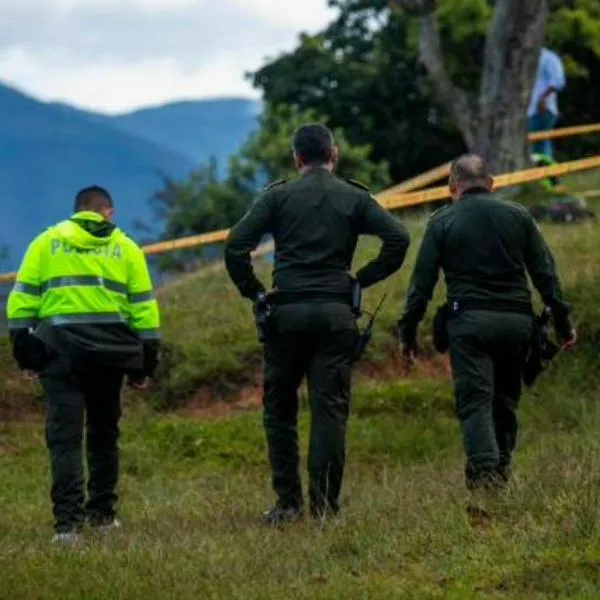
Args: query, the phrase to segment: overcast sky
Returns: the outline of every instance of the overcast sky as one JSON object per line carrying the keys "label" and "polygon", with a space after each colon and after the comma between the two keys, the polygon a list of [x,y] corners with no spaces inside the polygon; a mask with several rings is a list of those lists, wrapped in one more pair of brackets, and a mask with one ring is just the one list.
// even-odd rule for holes
{"label": "overcast sky", "polygon": [[87,108],[114,113],[170,100],[222,96],[257,96],[256,92],[244,79],[244,72],[259,68],[265,58],[293,48],[300,30],[316,31],[326,24],[332,13],[322,0],[0,0],[0,79],[40,98],[65,101]]}

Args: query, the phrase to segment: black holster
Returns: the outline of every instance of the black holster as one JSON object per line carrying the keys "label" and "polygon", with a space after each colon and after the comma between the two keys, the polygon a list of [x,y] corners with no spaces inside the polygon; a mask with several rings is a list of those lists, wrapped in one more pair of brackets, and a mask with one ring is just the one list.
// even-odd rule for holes
{"label": "black holster", "polygon": [[352,280],[351,304],[352,310],[355,316],[359,319],[362,314],[362,288],[357,280]]}
{"label": "black holster", "polygon": [[359,362],[364,354],[372,338],[372,329],[373,328],[369,327],[363,331],[359,333],[352,358],[352,364],[355,364]]}
{"label": "black holster", "polygon": [[436,351],[442,354],[446,353],[449,348],[448,322],[452,314],[451,306],[447,303],[445,303],[437,309],[436,313],[433,320],[433,344]]}
{"label": "black holster", "polygon": [[559,347],[549,339],[550,319],[550,310],[546,308],[540,315],[534,318],[532,337],[528,354],[523,370],[523,382],[528,387],[532,387],[539,375],[546,370],[548,365],[553,359],[559,351]]}
{"label": "black holster", "polygon": [[254,312],[259,341],[263,343],[276,332],[275,313],[275,308],[267,295],[262,292],[257,298],[254,305]]}

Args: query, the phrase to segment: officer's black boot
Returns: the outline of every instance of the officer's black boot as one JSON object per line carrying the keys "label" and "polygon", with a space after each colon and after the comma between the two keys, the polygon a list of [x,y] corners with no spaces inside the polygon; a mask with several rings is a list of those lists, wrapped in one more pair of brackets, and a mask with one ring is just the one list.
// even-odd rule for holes
{"label": "officer's black boot", "polygon": [[271,527],[277,527],[295,523],[301,520],[304,515],[303,508],[300,506],[287,506],[277,503],[273,508],[262,514],[261,521],[263,525]]}

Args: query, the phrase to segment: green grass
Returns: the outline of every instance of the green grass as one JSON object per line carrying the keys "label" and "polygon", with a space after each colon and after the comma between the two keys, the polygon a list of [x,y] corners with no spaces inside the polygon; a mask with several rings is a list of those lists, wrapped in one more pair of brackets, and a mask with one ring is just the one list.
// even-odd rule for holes
{"label": "green grass", "polygon": [[[205,423],[166,415],[159,419],[143,406],[130,406],[124,421],[121,493],[124,528],[107,539],[89,534],[80,551],[64,551],[50,546],[51,523],[47,463],[41,425],[17,423],[0,425],[0,506],[0,598],[54,599],[241,598],[247,599],[312,598],[596,598],[600,587],[600,487],[598,426],[600,415],[595,396],[600,371],[597,365],[573,355],[564,357],[554,372],[546,374],[538,390],[524,399],[517,477],[507,496],[494,502],[496,519],[490,528],[472,528],[466,519],[462,474],[462,453],[458,427],[453,417],[450,385],[436,382],[373,384],[357,391],[349,435],[349,457],[341,520],[322,526],[309,522],[281,531],[264,530],[255,520],[271,499],[260,413],[251,413]],[[562,384],[566,371],[577,381],[587,375],[590,386]],[[303,410],[302,441],[306,449],[307,415]],[[592,356],[589,347],[581,355]]]}
{"label": "green grass", "polygon": [[[390,289],[369,358],[358,378],[349,430],[347,475],[343,495],[343,517],[322,527],[310,521],[282,531],[264,530],[256,519],[272,500],[260,411],[248,411],[227,419],[203,421],[155,411],[207,393],[230,395],[254,381],[261,364],[249,307],[239,299],[223,272],[196,274],[165,290],[162,296],[169,353],[153,404],[140,397],[128,399],[123,423],[121,505],[124,528],[105,539],[88,533],[83,548],[70,552],[52,547],[48,465],[41,419],[0,422],[0,600],[211,599],[391,599],[402,598],[495,599],[600,598],[600,420],[599,389],[600,256],[598,226],[544,227],[558,262],[583,340],[576,352],[559,356],[553,367],[523,399],[516,478],[507,495],[492,502],[495,519],[490,527],[474,528],[467,521],[460,431],[454,416],[450,381],[433,377],[425,364],[414,379],[388,377],[398,372],[389,359],[395,321],[400,313],[423,222],[410,222],[414,241],[404,270],[366,295],[366,305],[373,306],[384,289]],[[17,379],[4,346],[0,351],[0,405],[10,418],[42,407],[37,391]],[[301,424],[302,447],[305,452],[310,419],[303,405]],[[359,263],[377,251],[375,246],[364,244]],[[388,370],[372,370],[376,364],[389,366]],[[428,324],[422,334],[427,342]]]}

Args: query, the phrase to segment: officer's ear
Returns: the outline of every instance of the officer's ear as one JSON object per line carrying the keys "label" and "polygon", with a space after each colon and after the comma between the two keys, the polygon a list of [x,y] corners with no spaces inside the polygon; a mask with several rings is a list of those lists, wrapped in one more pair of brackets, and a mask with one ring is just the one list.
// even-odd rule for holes
{"label": "officer's ear", "polygon": [[304,166],[304,164],[301,157],[294,151],[293,153],[294,163],[297,170],[301,170]]}
{"label": "officer's ear", "polygon": [[486,183],[486,187],[490,192],[494,192],[494,182],[495,184],[493,177],[489,176],[488,175]]}
{"label": "officer's ear", "polygon": [[332,149],[330,160],[330,163],[335,166],[337,163],[339,159],[339,146],[335,145],[334,145]]}
{"label": "officer's ear", "polygon": [[113,222],[115,213],[115,211],[114,207],[107,207],[101,211],[101,213],[103,217],[106,221]]}
{"label": "officer's ear", "polygon": [[448,185],[450,193],[452,200],[456,201],[460,198],[461,194],[461,193],[458,187],[454,178],[450,177]]}
{"label": "officer's ear", "polygon": [[334,145],[332,149],[331,160],[334,164],[338,162],[339,158],[339,147],[338,145]]}

